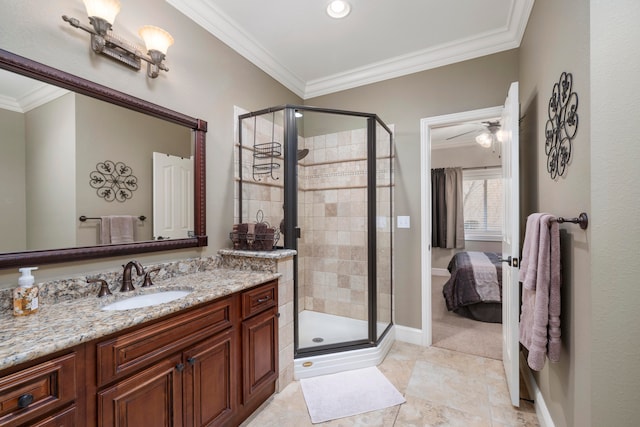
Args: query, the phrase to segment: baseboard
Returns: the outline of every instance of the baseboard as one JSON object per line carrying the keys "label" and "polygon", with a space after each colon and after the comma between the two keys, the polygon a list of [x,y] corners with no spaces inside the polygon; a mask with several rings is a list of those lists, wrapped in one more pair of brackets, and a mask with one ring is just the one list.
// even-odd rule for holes
{"label": "baseboard", "polygon": [[395,325],[396,340],[407,343],[418,345],[423,345],[422,342],[423,339],[422,330],[399,325]]}
{"label": "baseboard", "polygon": [[555,427],[555,426],[541,392],[529,367],[523,354],[524,353],[520,353],[520,368],[522,376],[530,396],[533,396],[536,413],[540,427]]}
{"label": "baseboard", "polygon": [[432,268],[431,270],[431,274],[434,276],[438,276],[449,277],[450,275],[448,269],[444,268]]}

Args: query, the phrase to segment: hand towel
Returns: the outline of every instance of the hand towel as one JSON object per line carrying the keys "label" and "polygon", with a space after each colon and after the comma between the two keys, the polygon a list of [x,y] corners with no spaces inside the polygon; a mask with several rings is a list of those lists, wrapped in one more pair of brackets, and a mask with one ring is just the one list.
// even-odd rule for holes
{"label": "hand towel", "polygon": [[111,216],[101,216],[100,219],[100,244],[110,244],[111,242],[110,230],[111,224]]}
{"label": "hand towel", "polygon": [[[535,286],[523,286],[520,326],[520,341],[529,351],[527,362],[532,369],[538,371],[544,367],[547,354],[552,362],[559,361],[561,345],[560,336],[560,257],[559,228],[552,215],[546,214],[540,214],[527,221],[527,233],[531,233],[528,240],[525,235],[526,247],[528,247],[527,259],[529,264],[526,268],[524,276],[525,280],[532,281],[535,275]],[[537,240],[531,237],[535,235],[537,229]]]}
{"label": "hand towel", "polygon": [[539,213],[530,214],[527,220],[524,240],[519,275],[519,281],[522,282],[524,287],[531,290],[535,290],[535,285],[537,278],[537,270],[538,250],[540,227],[540,219],[543,214]]}
{"label": "hand towel", "polygon": [[135,216],[127,215],[114,215],[110,216],[105,216],[101,217],[101,244],[109,244],[134,243],[134,232],[137,218]]}
{"label": "hand towel", "polygon": [[550,361],[555,363],[560,361],[561,345],[561,324],[560,320],[561,310],[561,263],[560,242],[559,225],[556,221],[552,221],[550,226],[551,242],[551,261],[549,302],[548,355]]}

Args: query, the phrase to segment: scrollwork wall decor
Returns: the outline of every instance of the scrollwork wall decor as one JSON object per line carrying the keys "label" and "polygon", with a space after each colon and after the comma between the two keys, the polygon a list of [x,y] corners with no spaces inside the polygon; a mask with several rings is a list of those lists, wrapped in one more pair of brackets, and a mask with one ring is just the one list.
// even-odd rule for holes
{"label": "scrollwork wall decor", "polygon": [[90,173],[90,186],[96,189],[97,195],[109,202],[116,200],[120,202],[124,202],[133,197],[133,191],[138,190],[137,177],[133,175],[132,168],[121,162],[115,163],[109,160],[96,164],[96,170]]}
{"label": "scrollwork wall decor", "polygon": [[577,93],[572,91],[573,78],[571,73],[563,72],[558,82],[554,84],[548,107],[548,118],[545,128],[545,153],[547,156],[547,170],[553,180],[559,176],[563,176],[571,159],[572,149],[572,142],[578,129],[579,117],[577,112],[578,106],[578,97]]}

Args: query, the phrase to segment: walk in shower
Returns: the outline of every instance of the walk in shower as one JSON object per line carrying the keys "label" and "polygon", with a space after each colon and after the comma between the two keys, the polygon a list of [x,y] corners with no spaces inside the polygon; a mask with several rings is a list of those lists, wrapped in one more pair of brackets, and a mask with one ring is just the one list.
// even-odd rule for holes
{"label": "walk in shower", "polygon": [[304,377],[298,367],[323,367],[315,374],[331,372],[330,368],[323,366],[330,354],[340,354],[339,358],[352,368],[367,365],[363,358],[371,361],[392,342],[392,258],[393,154],[391,129],[374,114],[302,106],[286,105],[238,115],[238,142],[236,146],[236,223],[251,222],[266,222],[281,232],[277,246],[298,250],[294,262],[294,355],[296,362],[296,378]]}

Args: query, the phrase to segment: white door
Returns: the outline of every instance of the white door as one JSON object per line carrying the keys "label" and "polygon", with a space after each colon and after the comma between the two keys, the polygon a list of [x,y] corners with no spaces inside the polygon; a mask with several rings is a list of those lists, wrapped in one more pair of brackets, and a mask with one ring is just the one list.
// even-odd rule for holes
{"label": "white door", "polygon": [[519,407],[519,283],[518,279],[519,261],[519,97],[518,82],[513,82],[509,89],[502,116],[502,162],[504,197],[504,220],[502,250],[503,265],[502,282],[503,357],[503,362],[512,404]]}
{"label": "white door", "polygon": [[159,240],[177,238],[188,238],[193,232],[193,222],[194,218],[193,207],[193,158],[183,158],[162,153],[153,152],[153,240]]}

